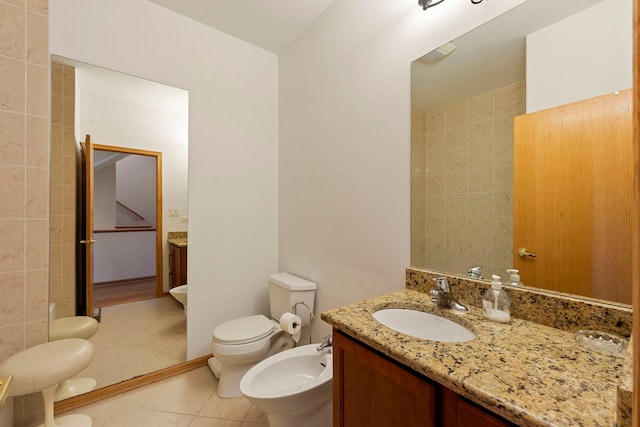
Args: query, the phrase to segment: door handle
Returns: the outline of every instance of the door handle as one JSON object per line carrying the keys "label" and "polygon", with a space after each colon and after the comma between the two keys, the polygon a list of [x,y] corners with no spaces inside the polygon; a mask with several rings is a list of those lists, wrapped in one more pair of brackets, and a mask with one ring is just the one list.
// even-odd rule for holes
{"label": "door handle", "polygon": [[97,240],[93,239],[90,239],[86,240],[80,240],[80,243],[83,244],[92,244],[97,242]]}
{"label": "door handle", "polygon": [[518,249],[518,255],[521,257],[526,257],[535,258],[536,256],[536,254],[529,252],[528,252],[526,248],[522,247]]}

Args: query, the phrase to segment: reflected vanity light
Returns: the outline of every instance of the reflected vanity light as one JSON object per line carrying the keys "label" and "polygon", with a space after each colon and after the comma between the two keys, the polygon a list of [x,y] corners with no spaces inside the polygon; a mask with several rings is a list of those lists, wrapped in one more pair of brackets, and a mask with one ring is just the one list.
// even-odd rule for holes
{"label": "reflected vanity light", "polygon": [[[418,4],[425,10],[431,7],[438,5],[444,1],[445,0],[436,0],[438,1],[430,0],[418,0]],[[470,0],[472,4],[478,4],[482,2],[484,0]]]}

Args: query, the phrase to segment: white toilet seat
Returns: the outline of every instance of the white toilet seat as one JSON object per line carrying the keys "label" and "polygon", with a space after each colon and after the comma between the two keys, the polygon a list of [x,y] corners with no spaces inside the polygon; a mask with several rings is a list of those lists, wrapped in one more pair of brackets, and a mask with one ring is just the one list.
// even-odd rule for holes
{"label": "white toilet seat", "polygon": [[212,344],[211,343],[212,354],[222,361],[229,362],[228,358],[230,355],[235,363],[244,363],[251,361],[260,360],[270,348],[272,337],[282,331],[278,323],[262,315],[256,315],[231,320],[220,325],[214,330]]}
{"label": "white toilet seat", "polygon": [[275,326],[275,322],[262,315],[255,315],[253,316],[247,316],[227,321],[216,327],[213,333],[213,338],[215,342],[227,345],[240,345],[252,343],[261,340],[274,332]]}

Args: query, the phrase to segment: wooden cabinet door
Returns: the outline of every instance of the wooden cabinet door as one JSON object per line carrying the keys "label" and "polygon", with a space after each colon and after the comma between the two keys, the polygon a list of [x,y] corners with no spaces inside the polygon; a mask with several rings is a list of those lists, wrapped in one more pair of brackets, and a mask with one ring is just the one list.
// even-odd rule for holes
{"label": "wooden cabinet door", "polygon": [[477,427],[510,427],[511,425],[504,422],[492,415],[484,411],[461,399],[458,399],[457,410],[458,408],[457,426],[460,427],[472,426]]}
{"label": "wooden cabinet door", "polygon": [[175,287],[175,258],[174,247],[173,245],[169,245],[169,284],[171,288]]}
{"label": "wooden cabinet door", "polygon": [[179,286],[187,283],[187,247],[181,247],[170,243],[169,258],[169,276],[170,286],[173,287]]}
{"label": "wooden cabinet door", "polygon": [[334,367],[333,397],[334,411],[334,427],[361,427],[365,426],[386,427],[435,427],[435,387],[406,369],[361,345],[334,329],[333,337]]}
{"label": "wooden cabinet door", "polygon": [[183,246],[180,250],[180,285],[187,284],[187,254],[188,248]]}

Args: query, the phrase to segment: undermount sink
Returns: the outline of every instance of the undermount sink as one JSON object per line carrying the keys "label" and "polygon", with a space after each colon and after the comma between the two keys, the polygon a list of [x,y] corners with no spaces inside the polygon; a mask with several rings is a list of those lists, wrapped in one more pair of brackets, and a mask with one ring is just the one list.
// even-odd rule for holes
{"label": "undermount sink", "polygon": [[440,316],[416,310],[391,308],[374,311],[373,316],[378,322],[391,329],[404,334],[433,341],[446,342],[464,342],[472,340],[477,336],[469,329],[455,322]]}

